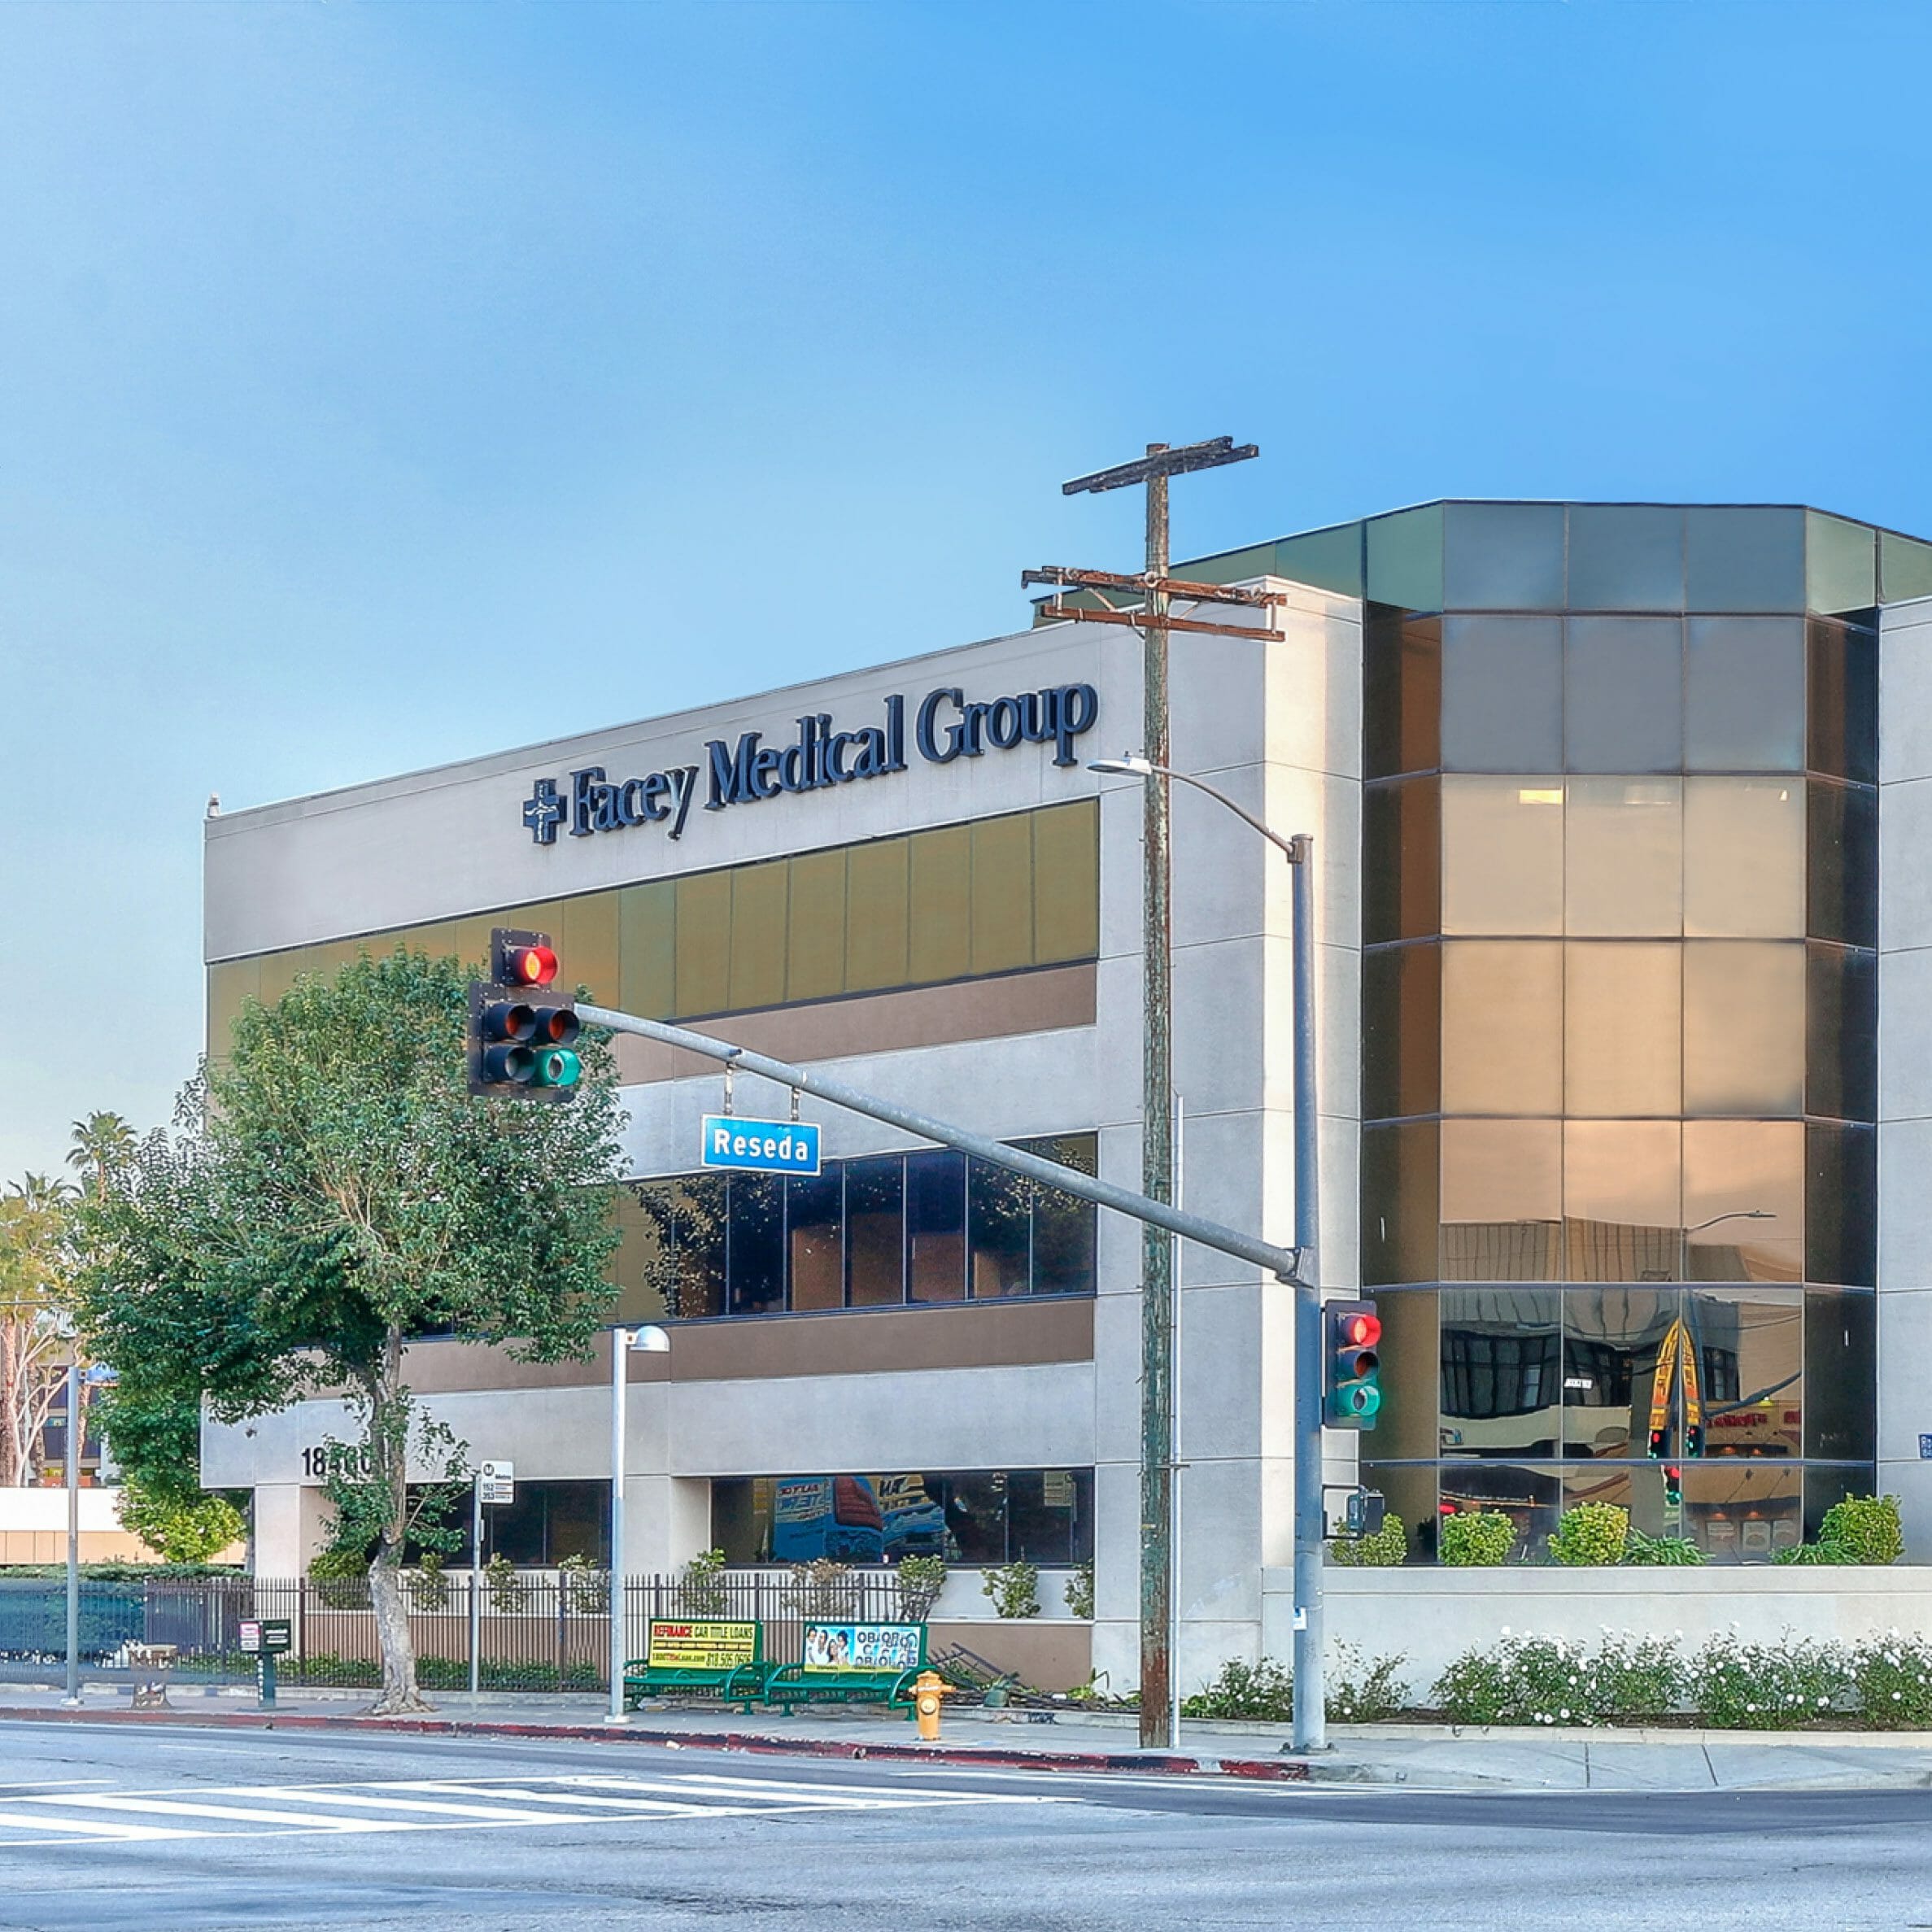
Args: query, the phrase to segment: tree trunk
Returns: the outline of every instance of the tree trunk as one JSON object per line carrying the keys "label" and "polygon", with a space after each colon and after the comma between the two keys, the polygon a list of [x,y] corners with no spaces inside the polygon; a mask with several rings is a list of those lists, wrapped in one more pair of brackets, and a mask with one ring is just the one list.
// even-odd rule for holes
{"label": "tree trunk", "polygon": [[369,1713],[376,1716],[411,1715],[431,1712],[434,1707],[421,1694],[416,1681],[416,1665],[407,1610],[400,1587],[397,1564],[392,1559],[386,1542],[370,1568],[371,1598],[382,1661],[383,1689]]}
{"label": "tree trunk", "polygon": [[408,1529],[407,1460],[411,1400],[401,1381],[402,1340],[399,1328],[392,1326],[386,1335],[382,1369],[366,1384],[370,1405],[369,1437],[373,1476],[382,1484],[388,1507],[377,1550],[369,1571],[371,1599],[382,1663],[383,1688],[369,1714],[377,1716],[415,1715],[434,1710],[418,1689],[412,1636],[399,1577]]}

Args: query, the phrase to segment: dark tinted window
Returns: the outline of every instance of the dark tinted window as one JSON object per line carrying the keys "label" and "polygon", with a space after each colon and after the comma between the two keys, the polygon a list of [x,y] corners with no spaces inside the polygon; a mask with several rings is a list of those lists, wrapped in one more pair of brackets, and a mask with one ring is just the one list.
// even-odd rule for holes
{"label": "dark tinted window", "polygon": [[1582,772],[1616,773],[1669,772],[1680,769],[1682,757],[1683,625],[1677,619],[1629,617],[1572,617],[1565,623],[1564,758],[1568,770]]}
{"label": "dark tinted window", "polygon": [[1877,642],[1875,630],[1847,623],[1813,618],[1807,626],[1808,677],[1807,762],[1811,770],[1865,783],[1877,782]]}
{"label": "dark tinted window", "polygon": [[1805,608],[1805,548],[1803,512],[1796,508],[1694,506],[1686,512],[1687,602],[1690,611],[1799,612]]}
{"label": "dark tinted window", "polygon": [[1441,826],[1439,780],[1413,778],[1367,787],[1363,800],[1363,932],[1364,944],[1429,935],[1440,929]]}
{"label": "dark tinted window", "polygon": [[1575,505],[1570,507],[1568,521],[1568,604],[1572,609],[1622,611],[1681,610],[1684,601],[1684,512],[1680,508],[1647,505]]}
{"label": "dark tinted window", "polygon": [[1686,770],[1741,772],[1795,770],[1803,764],[1806,673],[1804,626],[1799,619],[1693,617],[1688,621],[1685,688],[1685,757]]}
{"label": "dark tinted window", "polygon": [[1875,1284],[1876,1147],[1874,1127],[1813,1120],[1806,1123],[1806,1280],[1869,1289]]}
{"label": "dark tinted window", "polygon": [[1365,776],[1372,778],[1434,770],[1441,762],[1441,619],[1436,616],[1411,618],[1407,613],[1385,604],[1367,605],[1363,629]]}
{"label": "dark tinted window", "polygon": [[1876,1120],[1877,973],[1875,953],[1813,942],[1808,949],[1808,964],[1805,1112],[1811,1114],[1860,1121]]}
{"label": "dark tinted window", "polygon": [[1813,780],[1809,786],[1808,824],[1808,934],[1812,937],[1865,948],[1876,947],[1877,899],[1877,796],[1874,788]]}
{"label": "dark tinted window", "polygon": [[1444,604],[1450,609],[1555,609],[1563,604],[1565,514],[1561,504],[1450,504],[1445,506]]}
{"label": "dark tinted window", "polygon": [[1805,1294],[1805,1353],[1808,1398],[1805,1406],[1803,1454],[1825,1459],[1864,1459],[1873,1455],[1876,1385],[1875,1297],[1869,1293],[1812,1289]]}
{"label": "dark tinted window", "polygon": [[1563,704],[1562,625],[1554,617],[1450,616],[1442,619],[1441,761],[1447,770],[1475,771],[1555,770],[1562,765]]}
{"label": "dark tinted window", "polygon": [[1441,950],[1437,945],[1423,943],[1371,949],[1363,955],[1363,1110],[1365,1119],[1388,1119],[1436,1112],[1440,1104]]}

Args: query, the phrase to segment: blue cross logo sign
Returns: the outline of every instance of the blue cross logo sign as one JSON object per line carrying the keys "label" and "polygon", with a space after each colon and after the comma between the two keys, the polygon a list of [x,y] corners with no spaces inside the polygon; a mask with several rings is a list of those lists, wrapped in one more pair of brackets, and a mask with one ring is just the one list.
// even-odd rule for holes
{"label": "blue cross logo sign", "polygon": [[537,844],[547,845],[555,842],[556,827],[566,814],[556,780],[547,778],[536,781],[530,797],[523,806],[522,818]]}

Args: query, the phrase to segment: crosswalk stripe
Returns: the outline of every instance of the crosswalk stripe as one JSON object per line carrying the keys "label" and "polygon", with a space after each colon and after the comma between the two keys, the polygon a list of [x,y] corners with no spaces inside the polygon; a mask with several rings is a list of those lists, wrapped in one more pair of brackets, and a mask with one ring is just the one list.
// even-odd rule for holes
{"label": "crosswalk stripe", "polygon": [[0,1811],[0,1829],[31,1829],[37,1834],[65,1830],[90,1838],[131,1841],[137,1839],[170,1838],[196,1835],[183,1829],[160,1826],[145,1826],[136,1823],[68,1819]]}
{"label": "crosswalk stripe", "polygon": [[[420,1828],[408,1821],[359,1818],[342,1819],[302,1813],[148,1797],[126,1797],[78,1793],[60,1795],[43,1802],[191,1817],[217,1818],[285,1825],[299,1830],[324,1830],[347,1834],[408,1830]],[[63,1827],[77,1821],[61,1819]]]}
{"label": "crosswalk stripe", "polygon": [[[677,1782],[684,1787],[726,1787],[747,1793],[818,1794],[856,1805],[906,1807],[970,1803],[1025,1803],[1066,1801],[1050,1794],[1004,1794],[925,1790],[902,1794],[883,1792],[870,1796],[845,1785],[812,1783],[804,1781],[731,1777],[720,1774],[694,1773],[682,1775]],[[606,1780],[587,1780],[600,1786]]]}
{"label": "crosswalk stripe", "polygon": [[[713,1803],[680,1803],[673,1799],[592,1794],[573,1790],[548,1791],[517,1786],[475,1788],[452,1782],[413,1787],[456,1795],[508,1799],[521,1803],[539,1803],[560,1806],[590,1806],[656,1812],[667,1815],[709,1815],[721,1808]],[[547,1817],[556,1815],[548,1812],[539,1815]]]}
{"label": "crosswalk stripe", "polygon": [[[677,1821],[702,1817],[775,1817],[809,1811],[860,1812],[874,1810],[1078,1802],[1060,1795],[866,1789],[840,1784],[693,1773],[656,1778],[600,1773],[520,1778],[487,1773],[469,1779],[348,1780],[286,1786],[257,1785],[107,1791],[65,1789],[0,1795],[0,1831],[26,1830],[35,1836],[0,1839],[12,1847],[238,1835],[221,1827],[229,1822],[280,1828],[280,1834],[354,1834]],[[81,1808],[182,1820],[181,1824],[73,1816]]]}
{"label": "crosswalk stripe", "polygon": [[[728,1792],[763,1799],[779,1798],[869,1808],[926,1803],[927,1794],[868,1790],[851,1785],[693,1773],[669,1778],[661,1788],[687,1791],[714,1790],[721,1795]],[[592,1777],[583,1781],[594,1788],[628,1786],[630,1780]]]}
{"label": "crosswalk stripe", "polygon": [[[324,1790],[306,1786],[298,1793],[301,1803],[335,1804],[379,1810],[397,1810],[488,1820],[506,1823],[549,1823],[557,1821],[560,1813],[554,1808],[540,1811],[498,1804],[468,1803],[388,1795],[370,1795],[342,1790]],[[284,1790],[242,1791],[212,1795],[279,1798],[287,1794]],[[512,1790],[504,1795],[521,1799],[525,1795]],[[560,1798],[559,1802],[577,1803],[580,1801]],[[673,1807],[669,1809],[691,1809],[697,1808]],[[581,1821],[595,1822],[592,1817]]]}

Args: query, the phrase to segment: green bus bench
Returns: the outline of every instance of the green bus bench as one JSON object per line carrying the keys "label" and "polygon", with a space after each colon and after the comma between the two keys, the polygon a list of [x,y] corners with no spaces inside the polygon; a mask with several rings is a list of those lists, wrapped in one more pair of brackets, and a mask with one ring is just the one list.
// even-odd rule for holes
{"label": "green bus bench", "polygon": [[643,1697],[683,1694],[714,1696],[722,1705],[740,1707],[748,1715],[763,1690],[769,1668],[763,1660],[763,1626],[754,1621],[683,1619],[653,1620],[648,1627],[646,1657],[625,1664],[625,1706],[633,1708]]}
{"label": "green bus bench", "polygon": [[805,1626],[802,1660],[769,1668],[761,1694],[763,1703],[789,1712],[799,1703],[881,1703],[913,1716],[914,1683],[927,1664],[925,1625],[919,1624],[813,1623]]}

